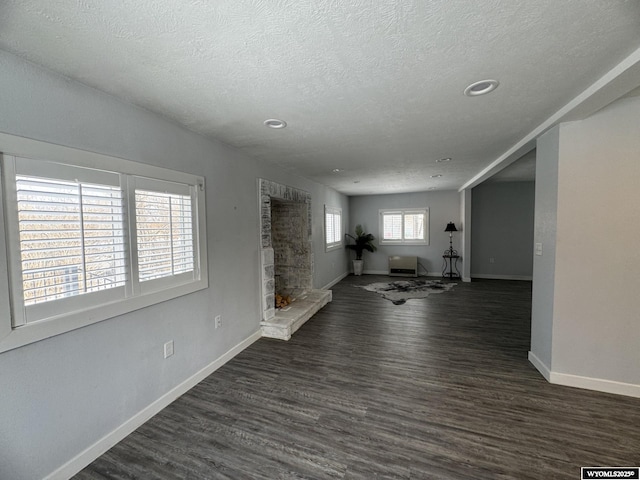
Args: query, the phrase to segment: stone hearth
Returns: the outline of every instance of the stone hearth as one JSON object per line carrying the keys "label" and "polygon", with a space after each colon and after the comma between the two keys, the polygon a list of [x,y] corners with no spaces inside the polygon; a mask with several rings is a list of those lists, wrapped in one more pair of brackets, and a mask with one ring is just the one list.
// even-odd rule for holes
{"label": "stone hearth", "polygon": [[296,331],[307,321],[324,306],[333,299],[331,290],[320,290],[314,289],[301,295],[297,298],[288,306],[284,308],[276,310],[275,316],[268,320],[261,321],[262,336],[272,338],[284,340],[289,340],[292,334]]}

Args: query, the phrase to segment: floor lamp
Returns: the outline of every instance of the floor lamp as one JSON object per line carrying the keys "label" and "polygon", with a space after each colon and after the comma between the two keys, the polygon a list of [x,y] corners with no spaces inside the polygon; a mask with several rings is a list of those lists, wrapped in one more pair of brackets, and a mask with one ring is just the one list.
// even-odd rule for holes
{"label": "floor lamp", "polygon": [[[444,230],[449,233],[450,243],[449,249],[445,250],[443,255],[444,261],[443,277],[452,278],[456,278],[460,277],[460,274],[457,267],[457,263],[459,256],[457,250],[454,250],[452,244],[452,236],[453,232],[457,232],[458,230],[453,222],[449,222]],[[455,268],[458,272],[454,273],[453,269],[454,267],[454,259],[456,264]],[[449,270],[447,273],[447,259],[449,264]]]}

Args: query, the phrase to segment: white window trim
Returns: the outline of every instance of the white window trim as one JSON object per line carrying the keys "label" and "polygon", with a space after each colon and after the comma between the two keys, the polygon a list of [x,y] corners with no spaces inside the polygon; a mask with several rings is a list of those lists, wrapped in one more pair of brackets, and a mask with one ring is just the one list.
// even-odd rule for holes
{"label": "white window trim", "polygon": [[[379,243],[382,245],[429,245],[429,207],[424,208],[387,209],[379,209]],[[424,227],[424,240],[408,240],[404,239],[404,216],[408,214],[423,214],[425,218]],[[398,214],[402,215],[402,239],[392,240],[384,240],[384,227],[383,216],[386,214]]]}
{"label": "white window trim", "polygon": [[[7,224],[12,221],[10,207],[6,203],[7,187],[16,178],[2,178],[0,185],[0,234],[9,248],[0,249],[0,267],[6,267],[7,276],[0,274],[0,353],[142,308],[204,289],[208,287],[205,196],[205,186],[203,177],[96,153],[0,133],[0,156],[3,166],[7,157],[19,157],[31,159],[42,159],[43,165],[53,163],[113,172],[130,176],[146,177],[163,181],[192,185],[194,194],[193,216],[196,231],[194,240],[195,262],[194,278],[166,289],[151,291],[135,296],[128,296],[52,317],[45,320],[14,327],[12,320],[13,313],[10,306],[14,303],[16,292],[21,292],[20,284],[22,279],[19,258],[16,252],[15,234]],[[129,275],[133,275],[132,267]]]}
{"label": "white window trim", "polygon": [[[339,207],[334,207],[326,205],[325,204],[324,221],[325,252],[327,252],[339,249],[343,247],[344,243],[344,224],[342,214],[342,209]],[[338,241],[334,242],[328,242],[327,235],[327,214],[340,215],[340,233]]]}
{"label": "white window trim", "polygon": [[[0,248],[0,272],[7,272],[6,276],[0,274],[0,347],[2,346],[2,341],[10,335],[12,331],[12,326],[10,302],[10,295],[9,270],[8,259],[6,253],[7,248]],[[3,182],[0,180],[0,243],[6,239],[5,218],[4,193]],[[0,352],[3,350],[0,348]]]}

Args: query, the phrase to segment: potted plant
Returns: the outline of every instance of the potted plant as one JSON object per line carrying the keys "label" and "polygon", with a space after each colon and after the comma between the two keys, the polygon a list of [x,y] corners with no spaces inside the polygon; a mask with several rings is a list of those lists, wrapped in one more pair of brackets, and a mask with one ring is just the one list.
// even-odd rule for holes
{"label": "potted plant", "polygon": [[354,275],[361,275],[363,270],[363,262],[362,257],[364,250],[372,252],[376,251],[376,246],[372,243],[375,238],[371,233],[365,233],[362,227],[359,223],[355,228],[355,236],[346,233],[347,236],[354,240],[355,244],[347,244],[346,248],[356,251],[356,259],[353,261]]}

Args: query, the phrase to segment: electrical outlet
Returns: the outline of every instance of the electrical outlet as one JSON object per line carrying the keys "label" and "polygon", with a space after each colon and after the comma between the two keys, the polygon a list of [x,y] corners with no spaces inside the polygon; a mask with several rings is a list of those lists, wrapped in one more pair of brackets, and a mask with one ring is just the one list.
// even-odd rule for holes
{"label": "electrical outlet", "polygon": [[490,257],[489,259],[489,263],[492,264],[496,263],[495,262],[495,258],[494,257]]}
{"label": "electrical outlet", "polygon": [[543,244],[541,243],[535,243],[535,255],[538,256],[542,256],[543,254]]}
{"label": "electrical outlet", "polygon": [[165,359],[173,355],[174,353],[174,342],[175,341],[171,340],[164,344],[164,357]]}
{"label": "electrical outlet", "polygon": [[215,328],[218,329],[222,324],[222,319],[221,315],[217,315],[215,318]]}

